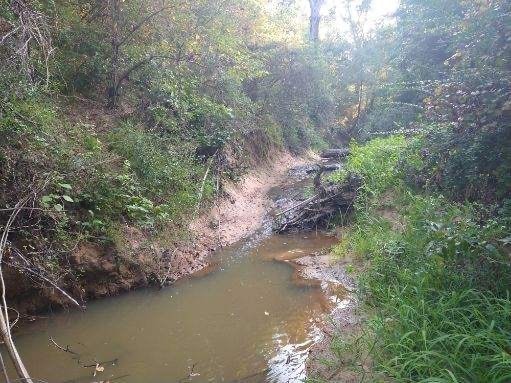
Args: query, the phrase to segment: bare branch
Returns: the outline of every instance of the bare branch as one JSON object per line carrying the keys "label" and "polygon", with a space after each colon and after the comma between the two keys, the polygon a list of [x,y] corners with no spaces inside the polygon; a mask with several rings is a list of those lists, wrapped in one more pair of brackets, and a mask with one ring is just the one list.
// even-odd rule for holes
{"label": "bare branch", "polygon": [[170,6],[166,6],[161,8],[150,13],[140,20],[137,24],[133,26],[130,30],[121,40],[116,43],[117,47],[120,47],[130,40],[141,27],[142,27],[153,18],[157,16],[159,14],[171,8]]}
{"label": "bare branch", "polygon": [[2,372],[4,376],[5,380],[6,383],[10,383],[10,380],[8,376],[6,368],[4,362],[2,354],[0,352],[0,360],[1,364]]}
{"label": "bare branch", "polygon": [[[43,13],[36,10],[31,7],[23,0],[11,0],[10,7],[17,19],[11,30],[1,37],[0,41],[0,45],[10,42],[9,49],[13,52],[11,59],[18,62],[22,70],[30,81],[34,81],[34,68],[31,62],[31,56],[35,53],[40,55],[46,67],[46,77],[45,82],[47,87],[49,84],[50,74],[49,65],[50,59],[54,51],[49,24],[48,17]],[[38,49],[29,49],[33,45]]]}

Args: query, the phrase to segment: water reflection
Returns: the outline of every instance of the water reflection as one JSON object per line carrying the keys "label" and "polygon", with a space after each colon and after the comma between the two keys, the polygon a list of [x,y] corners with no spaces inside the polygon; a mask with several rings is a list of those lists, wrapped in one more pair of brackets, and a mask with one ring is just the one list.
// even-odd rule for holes
{"label": "water reflection", "polygon": [[[323,313],[324,298],[319,287],[294,284],[292,267],[273,260],[280,254],[299,254],[310,252],[329,245],[332,240],[323,236],[261,236],[228,249],[218,254],[218,269],[202,277],[181,282],[172,287],[160,291],[148,289],[90,303],[86,312],[61,313],[27,327],[16,336],[21,353],[33,376],[51,382],[83,382],[112,381],[130,383],[155,383],[184,381],[201,382],[295,382],[304,376],[304,361],[310,344],[319,333],[313,324]],[[58,349],[49,341],[50,336],[62,346],[68,345],[80,355],[80,363],[70,354]],[[102,364],[103,370],[93,375],[95,368],[82,365],[112,360],[116,362]]]}

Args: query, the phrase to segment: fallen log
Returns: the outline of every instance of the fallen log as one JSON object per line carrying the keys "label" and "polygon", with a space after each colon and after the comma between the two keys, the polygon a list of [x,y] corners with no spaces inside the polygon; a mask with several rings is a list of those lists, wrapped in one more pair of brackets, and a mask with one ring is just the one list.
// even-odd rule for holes
{"label": "fallen log", "polygon": [[344,183],[340,184],[327,182],[321,182],[321,174],[325,170],[321,167],[313,181],[316,193],[315,195],[284,210],[276,215],[277,219],[275,231],[281,233],[297,230],[312,230],[318,228],[326,228],[334,216],[338,214],[345,214],[351,211],[359,189],[361,184],[360,178],[354,175],[349,175]]}
{"label": "fallen log", "polygon": [[323,158],[329,158],[327,159],[336,158],[334,159],[344,158],[348,156],[350,152],[351,151],[347,148],[340,148],[336,149],[327,149],[321,152],[320,157]]}
{"label": "fallen log", "polygon": [[338,170],[342,168],[342,164],[340,163],[324,163],[326,164],[319,165],[306,170],[306,174],[309,174],[318,172],[321,168],[325,171],[334,171]]}
{"label": "fallen log", "polygon": [[314,196],[291,207],[279,213],[277,213],[277,216],[283,215],[284,214],[301,206],[309,203],[314,200],[319,196],[317,195]]}

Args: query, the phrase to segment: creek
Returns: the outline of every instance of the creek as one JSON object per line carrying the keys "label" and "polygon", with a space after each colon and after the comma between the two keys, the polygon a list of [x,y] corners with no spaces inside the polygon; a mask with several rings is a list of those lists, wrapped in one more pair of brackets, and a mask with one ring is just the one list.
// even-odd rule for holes
{"label": "creek", "polygon": [[[284,261],[306,255],[333,245],[334,239],[319,233],[304,233],[281,235],[272,234],[270,225],[266,225],[261,230],[247,239],[217,252],[209,269],[164,289],[143,289],[118,296],[90,302],[85,311],[60,312],[22,327],[16,334],[16,341],[23,359],[33,377],[49,382],[123,382],[127,383],[200,382],[297,382],[305,377],[305,361],[310,346],[320,335],[319,325],[328,307],[328,300],[317,283],[300,279],[294,269]],[[58,348],[51,340],[79,355],[79,363],[76,355]],[[82,367],[101,362],[97,372],[94,367]]]}

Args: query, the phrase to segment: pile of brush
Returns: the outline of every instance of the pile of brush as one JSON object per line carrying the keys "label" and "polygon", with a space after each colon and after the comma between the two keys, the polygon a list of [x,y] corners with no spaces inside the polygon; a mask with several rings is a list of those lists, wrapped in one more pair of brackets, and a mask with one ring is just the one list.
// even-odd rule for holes
{"label": "pile of brush", "polygon": [[275,232],[282,233],[297,230],[309,230],[322,229],[327,227],[334,216],[341,214],[345,215],[351,211],[358,191],[361,185],[361,179],[354,175],[349,175],[343,183],[334,183],[322,180],[321,176],[326,167],[320,166],[314,179],[314,195],[288,208],[277,214]]}

